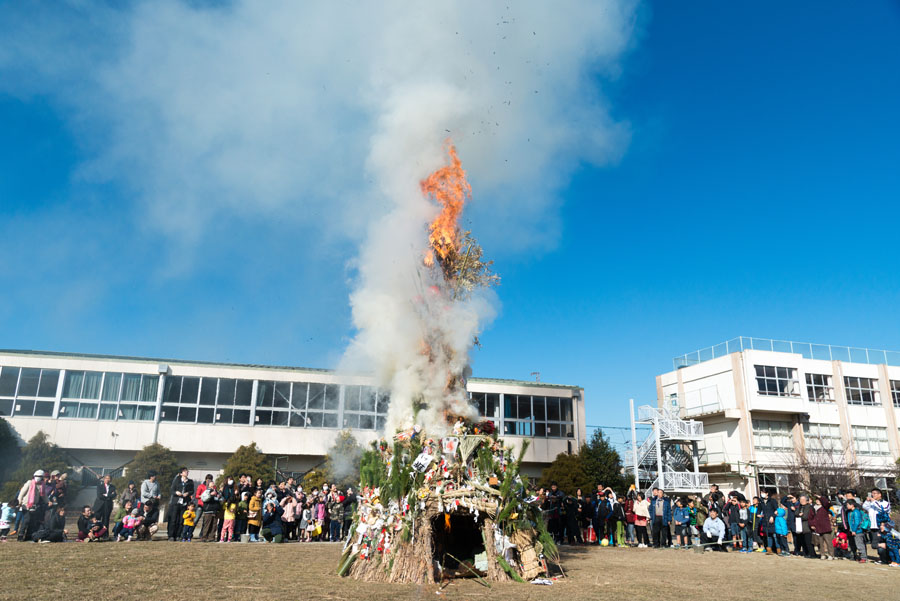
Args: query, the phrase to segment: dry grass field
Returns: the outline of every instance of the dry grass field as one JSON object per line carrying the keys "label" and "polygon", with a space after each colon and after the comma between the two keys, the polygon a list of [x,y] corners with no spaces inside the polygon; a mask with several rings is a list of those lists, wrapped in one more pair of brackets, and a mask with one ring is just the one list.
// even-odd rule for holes
{"label": "dry grass field", "polygon": [[563,565],[569,577],[547,587],[528,584],[494,584],[490,590],[471,580],[456,580],[439,591],[438,586],[372,585],[338,577],[335,571],[341,547],[333,544],[219,544],[148,542],[85,544],[72,543],[42,544],[8,542],[0,545],[3,585],[0,589],[0,599],[59,600],[164,600],[219,601],[223,599],[275,599],[389,601],[417,599],[508,599],[517,601],[559,599],[713,599],[721,601],[775,598],[795,601],[849,598],[897,598],[900,587],[900,568],[849,562],[770,557],[759,554],[717,553],[698,554],[690,551],[638,549],[563,548]]}

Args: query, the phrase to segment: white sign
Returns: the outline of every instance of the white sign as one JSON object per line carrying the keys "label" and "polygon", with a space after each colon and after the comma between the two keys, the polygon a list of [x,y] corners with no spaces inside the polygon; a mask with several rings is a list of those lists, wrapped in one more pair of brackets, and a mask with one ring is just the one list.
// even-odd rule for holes
{"label": "white sign", "polygon": [[434,459],[434,457],[428,453],[422,452],[416,459],[412,464],[412,468],[417,472],[424,473],[428,468]]}

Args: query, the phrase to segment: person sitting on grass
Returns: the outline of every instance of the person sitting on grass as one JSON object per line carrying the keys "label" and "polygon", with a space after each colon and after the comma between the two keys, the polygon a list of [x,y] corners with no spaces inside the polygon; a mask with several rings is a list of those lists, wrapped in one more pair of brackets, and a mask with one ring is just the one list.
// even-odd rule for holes
{"label": "person sitting on grass", "polygon": [[726,532],[724,523],[719,516],[717,508],[710,508],[708,517],[704,522],[701,537],[701,544],[710,546],[706,548],[717,551],[726,552],[728,548],[722,543]]}
{"label": "person sitting on grass", "polygon": [[136,527],[137,529],[143,520],[143,516],[139,515],[139,508],[134,508],[129,515],[125,516],[122,521],[123,525],[117,540],[125,540],[129,542],[133,539]]}
{"label": "person sitting on grass", "polygon": [[132,501],[125,501],[121,507],[113,514],[112,521],[114,524],[112,532],[112,536],[118,541],[122,539],[121,533],[124,523],[124,518],[129,515],[130,515],[133,509],[133,505]]}
{"label": "person sitting on grass", "polygon": [[183,525],[180,538],[184,542],[190,542],[192,541],[196,515],[195,507],[194,503],[189,503],[182,515],[182,521]]}
{"label": "person sitting on grass", "polygon": [[895,567],[900,566],[900,533],[895,529],[895,525],[887,512],[878,512],[877,519],[880,536],[877,549],[880,554],[884,553],[888,555],[890,566]]}
{"label": "person sitting on grass", "polygon": [[152,498],[144,504],[144,517],[140,525],[135,530],[137,540],[151,540],[158,530],[159,526],[159,510],[158,503],[155,498]]}
{"label": "person sitting on grass", "polygon": [[65,542],[68,532],[65,527],[66,520],[64,507],[58,507],[53,513],[53,515],[46,525],[36,532],[31,539],[35,542],[47,543],[54,542]]}
{"label": "person sitting on grass", "polygon": [[15,522],[18,511],[18,499],[14,498],[11,502],[2,504],[0,508],[0,542],[5,542]]}
{"label": "person sitting on grass", "polygon": [[261,533],[266,542],[283,543],[282,517],[284,510],[275,499],[271,499],[266,502],[265,509],[263,513],[263,521]]}
{"label": "person sitting on grass", "polygon": [[99,516],[93,513],[90,517],[90,524],[89,529],[84,540],[87,542],[100,542],[108,540],[108,530],[102,523]]}
{"label": "person sitting on grass", "polygon": [[849,549],[849,542],[847,533],[843,531],[839,531],[833,538],[832,543],[834,550],[834,556],[838,559],[851,559],[852,555]]}

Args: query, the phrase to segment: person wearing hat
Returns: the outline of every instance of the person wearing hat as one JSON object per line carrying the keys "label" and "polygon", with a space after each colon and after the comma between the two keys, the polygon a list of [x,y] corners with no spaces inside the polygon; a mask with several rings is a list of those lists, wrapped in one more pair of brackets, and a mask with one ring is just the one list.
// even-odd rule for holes
{"label": "person wearing hat", "polygon": [[42,524],[49,524],[52,518],[56,515],[59,504],[57,498],[57,490],[56,486],[59,479],[59,470],[54,470],[50,473],[49,478],[45,478],[41,486],[41,494],[45,501],[44,508],[45,512]]}
{"label": "person wearing hat", "polygon": [[142,482],[140,490],[140,499],[142,504],[146,504],[152,500],[158,504],[161,496],[159,483],[157,481],[157,472],[153,470],[150,470],[146,479]]}
{"label": "person wearing hat", "polygon": [[34,472],[33,477],[22,486],[19,492],[18,498],[20,509],[23,515],[23,522],[17,530],[17,541],[31,540],[32,535],[39,529],[43,521],[44,513],[45,499],[42,494],[43,482],[45,475],[43,470],[39,469]]}
{"label": "person wearing hat", "polygon": [[59,507],[66,507],[68,487],[67,473],[61,473],[56,483],[56,499]]}

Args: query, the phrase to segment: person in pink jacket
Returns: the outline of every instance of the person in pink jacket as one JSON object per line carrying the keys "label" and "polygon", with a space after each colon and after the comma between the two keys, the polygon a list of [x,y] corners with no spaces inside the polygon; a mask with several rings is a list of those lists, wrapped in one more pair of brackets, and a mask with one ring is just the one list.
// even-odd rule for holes
{"label": "person in pink jacket", "polygon": [[123,524],[119,536],[119,540],[125,539],[127,541],[131,541],[133,537],[135,529],[142,523],[143,517],[139,515],[139,509],[136,508],[132,510],[131,514],[127,515],[123,518]]}

